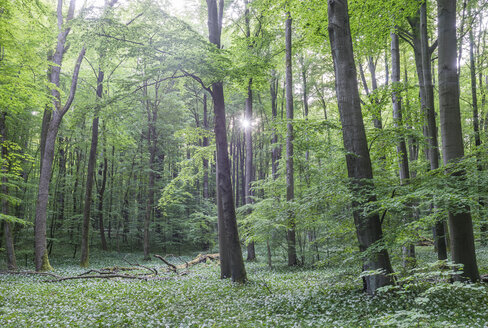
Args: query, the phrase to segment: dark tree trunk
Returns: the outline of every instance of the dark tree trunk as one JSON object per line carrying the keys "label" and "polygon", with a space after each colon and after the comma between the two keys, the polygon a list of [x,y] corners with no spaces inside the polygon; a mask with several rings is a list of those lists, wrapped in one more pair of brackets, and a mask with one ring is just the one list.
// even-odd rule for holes
{"label": "dark tree trunk", "polygon": [[[95,116],[92,123],[92,130],[91,143],[88,163],[85,194],[83,216],[81,250],[81,260],[80,265],[86,268],[89,264],[89,234],[91,217],[90,219],[92,200],[93,185],[95,178],[95,169],[97,158],[98,137],[99,135],[98,131],[99,127],[99,114],[100,108],[97,106],[94,114]],[[101,99],[103,92],[103,87],[104,73],[100,68],[99,70],[97,80],[97,88],[96,92],[97,98]]]}
{"label": "dark tree trunk", "polygon": [[[215,124],[214,128],[216,141],[218,173],[217,178],[217,185],[221,211],[221,223],[219,226],[219,234],[224,236],[221,240],[225,243],[219,245],[221,251],[228,252],[230,265],[231,277],[234,282],[245,282],[247,279],[239,238],[236,219],[230,171],[226,127],[225,107],[223,86],[222,82],[214,82],[212,85],[212,97],[214,106]],[[220,0],[218,9],[216,0],[207,0],[208,14],[209,41],[220,49],[220,38],[222,26],[222,18],[224,5],[224,1]]]}
{"label": "dark tree trunk", "polygon": [[[374,187],[372,182],[373,174],[361,110],[356,73],[349,22],[347,0],[328,0],[328,11],[329,23],[328,28],[334,64],[336,91],[341,120],[348,175],[351,180],[351,190],[354,196],[353,207],[354,219],[361,253],[382,240],[382,228],[378,213],[364,216],[362,207],[377,199],[372,192]],[[373,295],[378,288],[391,283],[391,278],[387,275],[393,272],[388,253],[385,249],[380,249],[372,253],[364,262],[362,270],[383,270],[383,274],[370,275],[364,278],[366,292]],[[366,200],[364,195],[370,195]]]}
{"label": "dark tree trunk", "polygon": [[218,230],[219,252],[220,263],[221,275],[221,279],[230,278],[231,276],[231,261],[230,257],[229,248],[222,246],[226,244],[226,238],[224,228],[224,219],[222,203],[218,186],[219,184],[219,173],[218,162],[216,162],[216,196],[218,215]]}
{"label": "dark tree trunk", "polygon": [[[292,21],[289,11],[286,15],[285,35],[286,51],[285,55],[286,59],[286,109],[287,125],[286,148],[286,183],[287,189],[286,197],[287,201],[292,201],[294,198],[294,178],[293,155],[293,116],[294,118],[293,99],[292,70]],[[293,212],[289,211],[288,215],[287,230],[287,243],[288,265],[293,266],[297,265],[295,224],[296,226],[295,218]]]}
{"label": "dark tree trunk", "polygon": [[[438,56],[439,74],[439,99],[443,158],[446,165],[460,160],[464,155],[464,150],[459,101],[459,82],[457,73],[456,24],[456,0],[437,0],[438,7],[439,45]],[[469,207],[465,206],[464,211],[449,211],[449,225],[453,263],[463,264],[463,272],[462,276],[474,282],[479,280],[479,275],[476,258],[474,241],[472,220]],[[457,171],[450,174],[461,175],[465,173]]]}

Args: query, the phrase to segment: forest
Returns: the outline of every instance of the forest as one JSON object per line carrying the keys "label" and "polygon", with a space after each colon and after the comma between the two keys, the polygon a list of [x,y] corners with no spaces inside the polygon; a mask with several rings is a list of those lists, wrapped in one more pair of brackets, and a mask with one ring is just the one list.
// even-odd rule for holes
{"label": "forest", "polygon": [[0,0],[0,327],[488,327],[488,0]]}

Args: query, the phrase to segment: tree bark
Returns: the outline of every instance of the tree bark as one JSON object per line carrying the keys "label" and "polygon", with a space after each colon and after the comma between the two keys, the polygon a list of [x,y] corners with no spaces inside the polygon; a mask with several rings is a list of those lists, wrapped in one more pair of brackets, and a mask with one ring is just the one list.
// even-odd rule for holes
{"label": "tree bark", "polygon": [[[439,45],[438,53],[439,99],[443,157],[445,165],[459,161],[464,157],[464,150],[459,101],[459,82],[457,73],[456,24],[456,0],[437,0],[438,9]],[[469,207],[465,206],[463,211],[449,211],[449,225],[452,255],[453,263],[463,264],[463,277],[474,282],[479,280],[479,275],[476,258],[474,241],[472,220]],[[457,171],[450,174],[461,175],[465,173]]]}
{"label": "tree bark", "polygon": [[[293,119],[294,115],[293,100],[292,67],[292,19],[288,11],[286,14],[287,17],[285,25],[285,36],[286,50],[285,54],[286,60],[286,109],[287,125],[286,148],[286,183],[287,189],[286,198],[289,203],[294,200],[294,178],[293,155]],[[295,224],[296,226],[295,218],[292,210],[290,209],[288,214],[287,231],[287,243],[288,265],[293,266],[297,265]]]}
{"label": "tree bark", "polygon": [[[377,199],[372,192],[374,187],[372,181],[373,176],[371,163],[360,105],[356,69],[353,52],[349,21],[347,0],[328,0],[328,14],[329,22],[328,28],[334,65],[335,75],[336,92],[341,120],[348,175],[351,180],[351,191],[354,195],[353,208],[353,213],[360,251],[365,253],[372,245],[382,241],[382,229],[380,219],[377,213],[364,216],[362,207]],[[364,280],[366,292],[373,295],[378,288],[391,283],[391,278],[387,275],[393,272],[388,253],[385,249],[380,249],[364,260],[363,270],[382,270],[383,273],[366,276]]]}
{"label": "tree bark", "polygon": [[[219,234],[224,236],[218,240],[224,242],[219,245],[221,252],[228,252],[229,258],[231,275],[232,281],[242,283],[246,281],[247,277],[241,250],[235,212],[229,161],[226,127],[225,106],[223,84],[222,82],[214,82],[212,85],[212,98],[214,107],[215,123],[214,129],[216,140],[218,173],[217,178],[218,197],[220,202],[221,216],[221,223],[219,226]],[[224,5],[224,1],[220,0],[218,9],[216,0],[207,0],[208,16],[209,41],[220,50],[220,38],[222,26],[222,18]]]}

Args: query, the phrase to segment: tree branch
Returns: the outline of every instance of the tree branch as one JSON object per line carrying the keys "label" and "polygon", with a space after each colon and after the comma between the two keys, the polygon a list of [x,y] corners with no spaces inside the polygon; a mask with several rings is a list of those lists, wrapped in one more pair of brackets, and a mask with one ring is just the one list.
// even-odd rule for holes
{"label": "tree branch", "polygon": [[201,79],[201,78],[180,68],[180,71],[184,73],[186,77],[187,76],[192,78],[196,81],[202,86],[202,88],[209,92],[212,96],[213,94],[211,88],[205,86],[205,85]]}
{"label": "tree branch", "polygon": [[78,79],[80,67],[84,56],[86,51],[85,46],[83,46],[81,50],[75,65],[75,68],[73,73],[70,91],[69,97],[62,110],[61,113],[63,115],[68,111],[74,99],[75,94],[77,86]]}

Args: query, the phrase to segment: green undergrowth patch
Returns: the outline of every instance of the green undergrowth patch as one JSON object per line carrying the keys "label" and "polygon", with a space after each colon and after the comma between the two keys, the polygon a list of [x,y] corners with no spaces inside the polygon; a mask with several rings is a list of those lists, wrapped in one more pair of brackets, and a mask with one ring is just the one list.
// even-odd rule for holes
{"label": "green undergrowth patch", "polygon": [[[250,327],[484,327],[488,322],[488,288],[481,284],[448,283],[448,273],[432,264],[406,275],[397,277],[399,285],[382,289],[374,298],[361,292],[362,282],[358,277],[359,271],[337,267],[289,269],[285,267],[267,268],[263,262],[248,264],[247,269],[250,280],[247,284],[237,285],[228,280],[220,280],[218,264],[212,263],[201,264],[191,268],[189,274],[177,277],[172,273],[163,273],[164,264],[155,260],[141,264],[158,269],[161,275],[176,278],[162,281],[141,281],[114,279],[102,279],[76,280],[53,283],[47,281],[51,277],[7,275],[0,275],[0,327]],[[77,275],[85,271],[76,264],[67,260],[55,263],[56,275]],[[119,256],[110,256],[92,261],[90,268],[127,265]],[[171,262],[177,264],[190,258],[174,258]],[[128,256],[129,261],[136,262],[137,256]]]}

